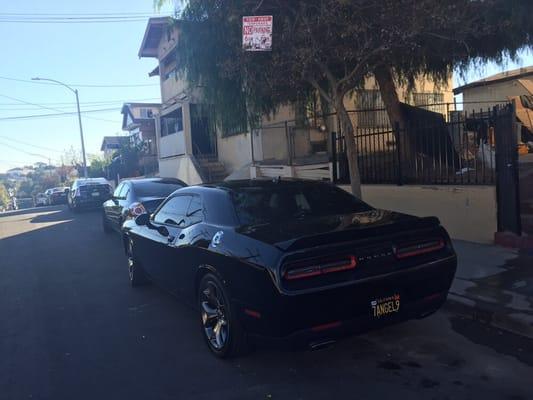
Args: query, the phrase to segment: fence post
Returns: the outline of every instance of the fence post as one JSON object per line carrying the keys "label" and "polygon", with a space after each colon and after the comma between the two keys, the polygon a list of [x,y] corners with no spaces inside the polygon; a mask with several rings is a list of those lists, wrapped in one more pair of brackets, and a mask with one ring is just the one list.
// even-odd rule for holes
{"label": "fence post", "polygon": [[338,179],[338,175],[337,170],[338,166],[337,159],[337,143],[336,132],[332,130],[331,135],[331,151],[332,173],[332,177],[333,183],[337,183]]}
{"label": "fence post", "polygon": [[400,128],[399,124],[396,120],[394,123],[394,133],[396,141],[396,145],[398,162],[398,180],[397,185],[400,186],[403,184],[402,177],[402,168],[401,151]]}

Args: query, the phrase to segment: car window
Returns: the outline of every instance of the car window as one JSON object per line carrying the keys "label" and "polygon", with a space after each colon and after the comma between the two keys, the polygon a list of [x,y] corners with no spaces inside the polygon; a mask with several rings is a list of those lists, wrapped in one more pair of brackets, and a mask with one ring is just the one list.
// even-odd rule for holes
{"label": "car window", "polygon": [[155,181],[133,182],[134,190],[137,197],[167,197],[175,191],[183,187],[185,185],[175,182],[171,182],[162,180],[160,181]]}
{"label": "car window", "polygon": [[155,223],[167,224],[182,227],[186,226],[187,212],[191,200],[191,196],[187,195],[188,196],[176,196],[169,199],[159,210],[155,215],[153,219]]}
{"label": "car window", "polygon": [[130,191],[130,185],[126,183],[125,183],[120,193],[120,197],[123,199],[126,199]]}
{"label": "car window", "polygon": [[201,222],[203,219],[203,205],[200,196],[192,196],[192,198],[187,211],[185,226],[189,226]]}
{"label": "car window", "polygon": [[124,183],[122,183],[118,185],[113,194],[114,197],[118,198],[120,197],[120,193],[124,186]]}
{"label": "car window", "polygon": [[273,187],[252,186],[236,189],[232,194],[232,200],[240,222],[243,225],[277,222],[301,218],[362,212],[372,210],[370,206],[344,191],[332,185],[319,184],[315,185],[300,185]]}

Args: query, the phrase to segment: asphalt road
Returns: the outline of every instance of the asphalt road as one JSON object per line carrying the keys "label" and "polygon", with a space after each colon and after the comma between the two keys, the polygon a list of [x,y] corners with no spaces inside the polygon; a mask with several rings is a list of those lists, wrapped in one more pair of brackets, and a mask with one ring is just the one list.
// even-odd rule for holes
{"label": "asphalt road", "polygon": [[464,320],[442,311],[424,320],[411,322],[345,340],[330,348],[318,351],[287,351],[259,349],[245,358],[228,361],[219,360],[210,355],[201,338],[196,313],[156,287],[133,289],[128,285],[126,264],[117,235],[105,235],[101,229],[99,212],[73,214],[61,206],[0,215],[0,400],[37,399],[129,399],[338,399],[503,399],[516,400],[533,398],[533,345],[531,341]]}

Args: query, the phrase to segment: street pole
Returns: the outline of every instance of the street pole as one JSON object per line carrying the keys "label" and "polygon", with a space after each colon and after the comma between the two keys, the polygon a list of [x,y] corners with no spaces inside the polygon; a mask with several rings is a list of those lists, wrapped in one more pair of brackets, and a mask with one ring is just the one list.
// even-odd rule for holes
{"label": "street pole", "polygon": [[84,178],[88,178],[88,172],[87,168],[85,148],[84,143],[84,139],[82,125],[81,114],[79,100],[78,90],[73,88],[66,84],[62,82],[53,79],[45,78],[35,77],[31,80],[46,81],[50,81],[65,87],[74,93],[76,98],[77,111],[78,117],[80,134],[81,142],[82,156],[83,160]]}
{"label": "street pole", "polygon": [[88,178],[88,173],[87,169],[86,156],[84,142],[84,138],[83,133],[81,116],[79,100],[78,91],[76,88],[74,91],[76,98],[78,117],[80,134],[82,151],[84,173],[84,178]]}

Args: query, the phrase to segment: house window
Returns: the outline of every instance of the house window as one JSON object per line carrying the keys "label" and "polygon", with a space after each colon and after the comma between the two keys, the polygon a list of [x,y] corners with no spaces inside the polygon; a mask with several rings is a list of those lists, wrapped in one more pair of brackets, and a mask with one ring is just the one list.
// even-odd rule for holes
{"label": "house window", "polygon": [[146,108],[140,108],[140,117],[143,118],[147,119],[148,118],[153,118],[153,113],[152,109]]}
{"label": "house window", "polygon": [[356,96],[355,100],[356,106],[356,126],[360,128],[390,127],[390,122],[379,90],[361,90],[356,92]]}
{"label": "house window", "polygon": [[182,109],[181,107],[170,113],[161,118],[161,135],[162,137],[183,131],[183,116]]}
{"label": "house window", "polygon": [[414,92],[413,95],[413,106],[420,107],[430,111],[442,113],[445,111],[444,102],[444,93],[418,93]]}

